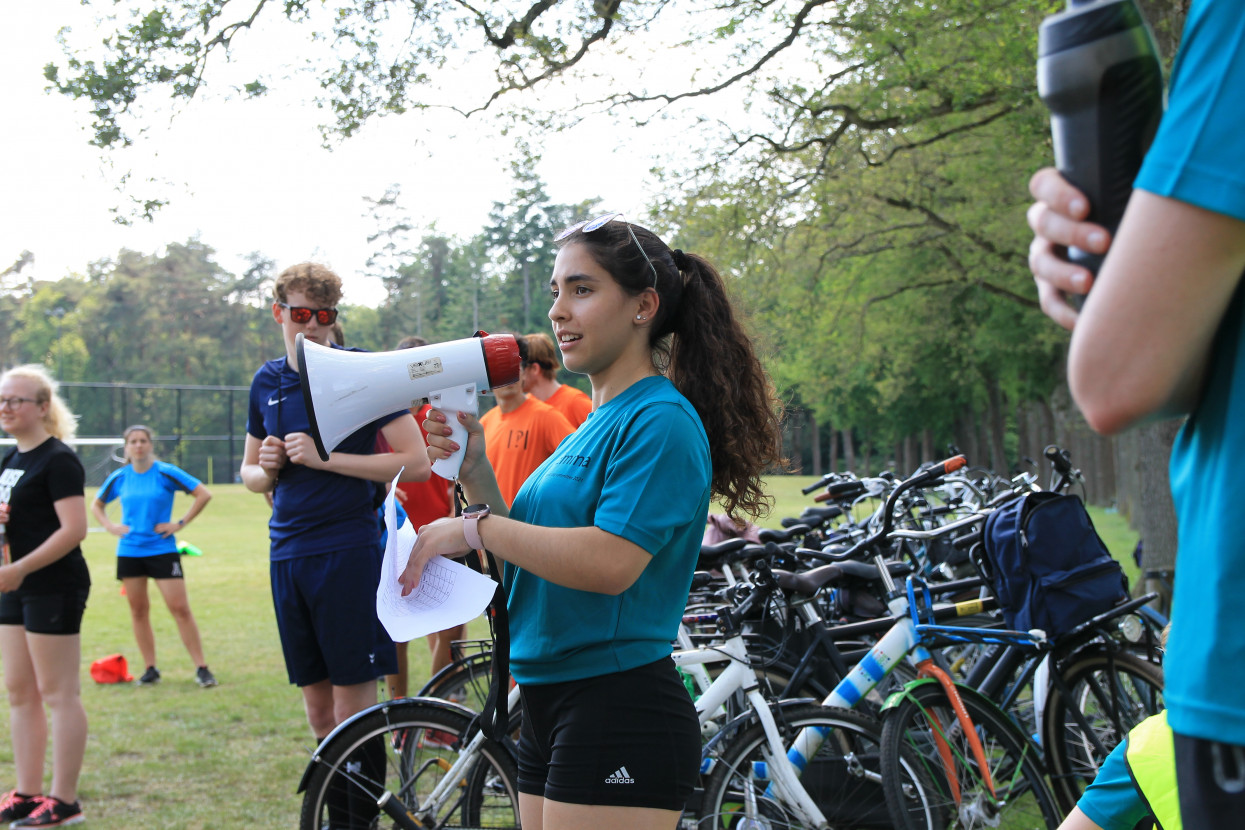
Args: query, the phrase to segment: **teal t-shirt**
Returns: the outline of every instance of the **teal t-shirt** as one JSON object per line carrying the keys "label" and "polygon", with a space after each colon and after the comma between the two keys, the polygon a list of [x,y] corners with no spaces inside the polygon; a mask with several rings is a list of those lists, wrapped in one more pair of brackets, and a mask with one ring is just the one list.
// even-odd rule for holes
{"label": "teal t-shirt", "polygon": [[110,474],[98,491],[97,498],[106,504],[120,497],[122,512],[120,523],[129,526],[130,532],[118,541],[117,555],[121,557],[143,557],[177,552],[177,542],[173,536],[164,537],[154,531],[155,524],[170,522],[175,491],[190,493],[200,485],[201,481],[173,465],[157,460],[146,472],[138,473],[128,464]]}
{"label": "teal t-shirt", "polygon": [[[1178,436],[1170,460],[1171,485],[1178,518],[1178,570],[1173,599],[1173,625],[1165,660],[1165,699],[1173,731],[1186,736],[1245,745],[1245,630],[1239,614],[1245,591],[1245,540],[1235,523],[1245,499],[1245,482],[1239,467],[1245,455],[1245,340],[1242,336],[1242,294],[1239,286],[1215,337],[1204,395]],[[1136,187],[1245,221],[1245,108],[1238,103],[1245,84],[1245,8],[1241,2],[1197,0],[1191,6],[1169,93],[1169,105],[1136,183]]]}
{"label": "teal t-shirt", "polygon": [[707,436],[695,410],[665,377],[651,377],[638,382],[592,413],[523,484],[509,515],[524,522],[546,527],[596,527],[635,543],[653,556],[634,585],[616,596],[576,590],[554,584],[507,564],[505,574],[512,641],[511,670],[518,683],[535,684],[561,682],[617,672],[651,663],[671,653],[697,559],[710,499],[711,466]]}
{"label": "teal t-shirt", "polygon": [[1105,830],[1132,830],[1141,821],[1152,816],[1129,773],[1125,756],[1127,742],[1121,742],[1105,759],[1092,783],[1086,788],[1077,805],[1085,815]]}

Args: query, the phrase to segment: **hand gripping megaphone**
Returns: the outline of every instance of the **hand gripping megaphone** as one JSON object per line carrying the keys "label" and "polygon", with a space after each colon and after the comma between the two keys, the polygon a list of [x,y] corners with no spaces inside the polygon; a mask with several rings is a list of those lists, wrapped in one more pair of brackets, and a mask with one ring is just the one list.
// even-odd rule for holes
{"label": "hand gripping megaphone", "polygon": [[409,408],[426,397],[433,406],[450,414],[448,421],[460,449],[448,458],[433,463],[433,471],[447,480],[457,478],[467,443],[467,432],[453,415],[460,411],[478,413],[477,393],[519,381],[520,355],[513,335],[488,335],[482,332],[474,337],[389,352],[355,352],[327,347],[305,340],[301,332],[296,339],[296,354],[301,386],[312,438],[321,459],[327,461],[331,450],[357,429],[386,414]]}

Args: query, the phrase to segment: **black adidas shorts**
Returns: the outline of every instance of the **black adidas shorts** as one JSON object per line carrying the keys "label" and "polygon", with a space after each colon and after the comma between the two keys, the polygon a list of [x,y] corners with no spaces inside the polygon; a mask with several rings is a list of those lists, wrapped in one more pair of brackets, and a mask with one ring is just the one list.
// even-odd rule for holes
{"label": "black adidas shorts", "polygon": [[149,556],[121,556],[117,557],[116,579],[142,577],[149,577],[155,579],[184,579],[181,563],[181,553],[174,552]]}
{"label": "black adidas shorts", "polygon": [[564,683],[522,686],[523,722],[518,754],[520,792],[566,803],[682,810],[698,778],[701,740],[695,708],[669,657],[628,671]]}

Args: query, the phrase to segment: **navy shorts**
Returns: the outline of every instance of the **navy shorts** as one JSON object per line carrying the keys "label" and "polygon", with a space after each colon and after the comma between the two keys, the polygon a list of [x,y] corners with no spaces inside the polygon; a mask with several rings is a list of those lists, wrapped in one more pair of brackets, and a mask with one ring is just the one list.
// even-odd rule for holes
{"label": "navy shorts", "polygon": [[701,736],[694,705],[670,658],[627,671],[562,683],[521,686],[523,719],[518,752],[519,792],[567,803],[683,810],[699,776]]}
{"label": "navy shorts", "polygon": [[31,594],[20,591],[0,593],[0,625],[22,625],[28,633],[60,635],[75,635],[80,633],[81,622],[86,606],[89,590],[82,589],[63,593],[43,594]]}
{"label": "navy shorts", "polygon": [[1224,743],[1174,734],[1174,746],[1177,780],[1182,826],[1188,828],[1223,828],[1235,826],[1245,812],[1245,746]]}
{"label": "navy shorts", "polygon": [[183,579],[184,575],[181,566],[181,554],[176,552],[149,556],[121,556],[117,557],[116,579],[142,577],[149,577],[155,579]]}
{"label": "navy shorts", "polygon": [[375,608],[380,572],[380,550],[376,549],[357,549],[275,561],[269,564],[274,605],[281,642],[290,682],[299,686],[306,686],[328,679],[334,686],[348,686],[373,681],[382,676],[397,673],[397,656],[393,642],[377,618]]}

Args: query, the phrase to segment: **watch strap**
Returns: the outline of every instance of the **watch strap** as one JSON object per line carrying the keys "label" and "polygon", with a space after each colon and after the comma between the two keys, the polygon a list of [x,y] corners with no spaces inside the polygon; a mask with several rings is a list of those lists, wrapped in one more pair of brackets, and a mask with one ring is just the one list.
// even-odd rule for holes
{"label": "watch strap", "polygon": [[471,549],[478,550],[484,550],[484,545],[479,533],[478,527],[479,519],[490,514],[486,512],[481,514],[479,513],[463,514],[463,529],[464,537]]}

